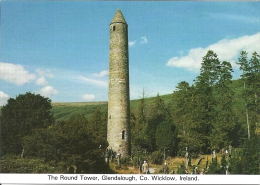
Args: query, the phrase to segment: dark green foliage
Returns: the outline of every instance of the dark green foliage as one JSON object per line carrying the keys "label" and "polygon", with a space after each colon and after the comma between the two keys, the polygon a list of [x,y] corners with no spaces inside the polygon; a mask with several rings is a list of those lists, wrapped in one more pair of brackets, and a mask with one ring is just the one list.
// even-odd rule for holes
{"label": "dark green foliage", "polygon": [[147,114],[145,99],[143,98],[141,99],[140,100],[139,104],[137,107],[137,112],[135,117],[135,115],[132,111],[131,114],[131,121],[130,119],[131,124],[132,140],[132,151],[138,149],[138,151],[143,150],[147,150],[145,149],[150,148],[151,144],[147,136],[146,131],[148,125],[146,120]]}
{"label": "dark green foliage", "polygon": [[124,157],[122,157],[121,160],[121,164],[125,166],[128,166],[133,165],[133,164],[130,157],[128,156]]}
{"label": "dark green foliage", "polygon": [[163,101],[158,94],[152,107],[150,110],[149,119],[148,117],[147,125],[145,133],[149,142],[150,147],[149,145],[148,151],[152,152],[156,150],[156,130],[158,125],[166,119],[165,110],[165,106]]}
{"label": "dark green foliage", "polygon": [[167,151],[169,151],[169,154],[172,156],[176,155],[176,153],[178,149],[178,142],[176,126],[172,123],[170,122],[164,121],[157,126],[156,133],[156,144],[158,149],[162,151],[165,149],[163,148],[167,148]]}
{"label": "dark green foliage", "polygon": [[184,162],[182,162],[178,168],[177,174],[186,174],[186,168]]}
{"label": "dark green foliage", "polygon": [[1,108],[2,113],[1,122],[1,149],[2,154],[21,154],[23,147],[21,142],[23,137],[30,135],[34,129],[41,128],[45,128],[53,122],[53,117],[50,111],[52,107],[51,105],[51,101],[49,98],[45,98],[39,95],[33,94],[28,92],[25,94],[21,94],[14,99],[12,98],[9,99],[7,104]]}
{"label": "dark green foliage", "polygon": [[218,80],[214,88],[214,90],[215,94],[214,94],[216,101],[214,113],[215,115],[215,121],[213,124],[212,132],[210,142],[211,140],[211,148],[223,148],[231,144],[233,139],[232,134],[235,123],[235,115],[233,110],[232,107],[234,92],[230,89],[229,85],[230,85],[232,81],[231,82],[232,74],[231,76],[232,68],[232,67],[230,63],[224,61],[220,65],[218,71]]}
{"label": "dark green foliage", "polygon": [[241,159],[242,174],[260,174],[260,167],[259,169],[260,161],[260,141],[259,137],[253,137],[255,138],[251,138],[251,140],[246,140],[244,146],[242,156],[241,155],[242,161]]}
{"label": "dark green foliage", "polygon": [[159,151],[156,151],[152,153],[150,158],[151,162],[151,163],[156,164],[162,164],[164,159],[163,156],[163,152]]}
{"label": "dark green foliage", "polygon": [[228,163],[226,159],[228,158],[228,156],[224,154],[223,154],[221,158],[221,164],[220,162],[221,165],[219,170],[220,172],[220,174],[226,174],[226,171],[228,167],[227,168],[228,164]]}
{"label": "dark green foliage", "polygon": [[[77,166],[77,173],[103,173],[107,171],[107,167],[104,160],[104,152],[108,144],[107,143],[102,136],[101,131],[99,131],[99,126],[95,124],[98,122],[89,123],[83,115],[79,115],[68,119],[70,120],[58,122],[49,127],[46,130],[42,129],[35,130],[33,134],[24,138],[23,142],[25,150],[24,156],[28,157],[32,157],[43,158],[46,162],[53,161],[57,163],[62,161],[68,166],[74,165]],[[100,120],[102,116],[97,112],[93,114],[97,116],[95,120]],[[97,113],[100,117],[98,119]]]}
{"label": "dark green foliage", "polygon": [[54,165],[51,161],[47,163],[42,159],[38,158],[37,159],[33,159],[29,158],[30,159],[25,158],[21,158],[14,155],[6,155],[5,158],[0,160],[1,165],[0,166],[0,173],[66,173],[67,171],[65,164],[62,162],[59,163],[59,165]]}
{"label": "dark green foliage", "polygon": [[244,101],[244,106],[243,106],[245,111],[246,119],[248,134],[248,138],[249,140],[252,134],[253,136],[256,132],[259,136],[260,131],[259,133],[260,128],[258,124],[260,119],[260,115],[259,117],[260,111],[259,107],[260,105],[260,80],[259,82],[260,76],[260,55],[258,55],[255,51],[252,55],[251,59],[248,62],[247,52],[245,51],[241,51],[238,64],[240,65],[240,69],[242,70],[242,75],[241,75],[243,83],[243,86],[242,97]]}
{"label": "dark green foliage", "polygon": [[220,170],[220,166],[217,160],[217,156],[216,158],[214,158],[212,162],[209,166],[208,171],[207,169],[207,174],[221,174]]}
{"label": "dark green foliage", "polygon": [[259,166],[260,164],[260,151],[259,138],[253,138],[250,140],[246,140],[244,144],[244,148],[241,151],[238,149],[232,151],[232,155],[227,156],[226,154],[222,155],[221,161],[219,165],[216,158],[212,160],[214,161],[210,164],[208,171],[206,172],[209,174],[225,174],[228,166],[228,171],[232,174],[259,174],[260,172]]}
{"label": "dark green foliage", "polygon": [[196,78],[195,83],[194,103],[195,106],[193,112],[193,124],[192,129],[196,134],[197,144],[200,148],[200,152],[208,152],[210,148],[210,136],[213,125],[215,122],[216,114],[215,110],[216,100],[213,89],[214,85],[217,83],[218,75],[217,66],[221,64],[217,56],[213,51],[209,50],[206,55],[203,57],[201,70],[200,75]]}
{"label": "dark green foliage", "polygon": [[230,165],[229,169],[231,174],[243,174],[242,171],[242,163],[241,158],[237,158],[233,157],[230,159]]}

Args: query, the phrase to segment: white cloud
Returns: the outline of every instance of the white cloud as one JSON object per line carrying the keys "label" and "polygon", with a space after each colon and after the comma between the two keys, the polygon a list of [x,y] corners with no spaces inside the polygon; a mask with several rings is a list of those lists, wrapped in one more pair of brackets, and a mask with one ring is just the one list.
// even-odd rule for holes
{"label": "white cloud", "polygon": [[80,77],[76,77],[79,79],[90,84],[101,87],[107,88],[108,87],[108,83],[103,81],[92,79],[81,76],[78,76]]}
{"label": "white cloud", "polygon": [[52,95],[55,95],[59,92],[51,86],[46,86],[42,88],[39,92],[42,96],[49,97]]}
{"label": "white cloud", "polygon": [[2,106],[6,104],[8,99],[10,98],[10,96],[6,94],[2,91],[0,91],[0,106]]}
{"label": "white cloud", "polygon": [[39,76],[43,76],[52,78],[54,76],[49,69],[43,70],[39,68],[35,70],[37,71],[36,72]]}
{"label": "white cloud", "polygon": [[35,70],[39,77],[39,79],[38,77],[35,83],[38,85],[46,85],[48,84],[48,80],[47,82],[46,77],[51,78],[55,77],[54,76],[49,69],[42,69],[38,68]]}
{"label": "white cloud", "polygon": [[131,47],[135,45],[136,41],[136,40],[132,41],[131,41],[127,44],[129,44],[129,47]]}
{"label": "white cloud", "polygon": [[238,21],[248,23],[255,24],[259,24],[260,22],[259,18],[257,17],[250,16],[244,15],[233,14],[221,13],[214,13],[210,12],[206,14],[213,18],[220,19],[220,18],[223,19],[228,19],[232,21]]}
{"label": "white cloud", "polygon": [[35,83],[38,85],[47,85],[48,83],[45,78],[46,77],[42,76],[38,78]]}
{"label": "white cloud", "polygon": [[33,74],[31,74],[21,65],[20,65],[9,63],[0,62],[0,79],[1,79],[10,83],[12,83],[18,85],[22,85],[26,83],[28,83],[36,78],[37,77]]}
{"label": "white cloud", "polygon": [[101,73],[94,73],[93,76],[99,77],[103,77],[107,75],[108,75],[108,71],[104,70],[104,71],[99,72]]}
{"label": "white cloud", "polygon": [[140,44],[144,44],[148,43],[148,39],[144,36],[142,37],[141,38]]}
{"label": "white cloud", "polygon": [[91,94],[85,94],[84,96],[83,94],[83,99],[87,101],[90,101],[95,99],[95,95]]}
{"label": "white cloud", "polygon": [[197,71],[201,68],[202,57],[205,56],[208,50],[212,50],[217,54],[220,61],[229,61],[234,66],[236,66],[235,61],[237,61],[238,55],[239,57],[239,52],[243,50],[247,51],[250,54],[254,52],[254,51],[259,52],[260,50],[260,46],[259,42],[260,38],[260,33],[255,34],[250,36],[246,35],[238,38],[232,39],[226,39],[220,40],[220,41],[205,48],[195,48],[190,50],[186,56],[180,57],[174,57],[169,60],[166,65],[168,66],[181,68],[185,68],[191,71]]}

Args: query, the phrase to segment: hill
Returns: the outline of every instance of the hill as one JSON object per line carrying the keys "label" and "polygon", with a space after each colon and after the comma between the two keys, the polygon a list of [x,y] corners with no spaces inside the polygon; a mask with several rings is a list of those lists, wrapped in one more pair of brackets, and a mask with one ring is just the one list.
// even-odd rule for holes
{"label": "hill", "polygon": [[[85,115],[86,118],[89,118],[94,111],[94,110],[98,109],[102,112],[107,112],[107,102],[53,102],[52,105],[53,105],[52,112],[57,122],[58,121],[65,120],[76,114],[81,114]],[[234,95],[234,108],[237,109],[236,112],[241,112],[243,109],[243,101],[241,98],[242,91],[243,87],[243,84],[241,80],[233,80],[231,87],[235,94]],[[170,103],[174,103],[173,100],[173,94],[168,94],[164,95],[160,95],[161,98],[164,102],[166,106]],[[135,112],[137,107],[138,107],[140,100],[141,99],[137,99],[135,100],[131,100],[130,103],[130,108],[132,112]],[[149,97],[144,99],[148,107],[152,105],[156,97]]]}
{"label": "hill", "polygon": [[[83,114],[87,118],[89,118],[93,112],[97,109],[100,109],[101,112],[107,112],[107,102],[53,102],[52,105],[52,112],[56,121],[66,120],[72,116],[79,114]],[[138,99],[136,100],[132,100],[130,101],[130,105],[131,111],[135,111],[138,105],[140,100]],[[164,101],[167,104],[172,101],[172,94],[167,94],[169,95],[162,95],[161,97]],[[146,98],[146,102],[148,106],[152,105],[153,101],[154,101],[155,97],[149,97],[151,98]]]}

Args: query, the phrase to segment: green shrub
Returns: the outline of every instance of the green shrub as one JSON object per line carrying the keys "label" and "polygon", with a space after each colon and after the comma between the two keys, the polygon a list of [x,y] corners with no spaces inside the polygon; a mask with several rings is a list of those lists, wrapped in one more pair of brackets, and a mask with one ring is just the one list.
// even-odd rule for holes
{"label": "green shrub", "polygon": [[184,162],[182,162],[178,168],[177,174],[186,174],[186,168]]}
{"label": "green shrub", "polygon": [[125,166],[132,165],[133,165],[133,162],[132,162],[130,157],[126,156],[128,157],[122,157],[121,160],[121,164]]}
{"label": "green shrub", "polygon": [[150,157],[151,162],[154,164],[162,164],[163,162],[163,153],[160,151],[156,151],[152,153]]}

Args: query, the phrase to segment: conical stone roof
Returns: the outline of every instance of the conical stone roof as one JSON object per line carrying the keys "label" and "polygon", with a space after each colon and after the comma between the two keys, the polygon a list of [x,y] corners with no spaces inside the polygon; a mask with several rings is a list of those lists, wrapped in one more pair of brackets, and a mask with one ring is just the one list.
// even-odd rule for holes
{"label": "conical stone roof", "polygon": [[121,11],[119,10],[121,9],[118,9],[113,18],[110,24],[115,23],[122,23],[127,24],[123,15]]}

